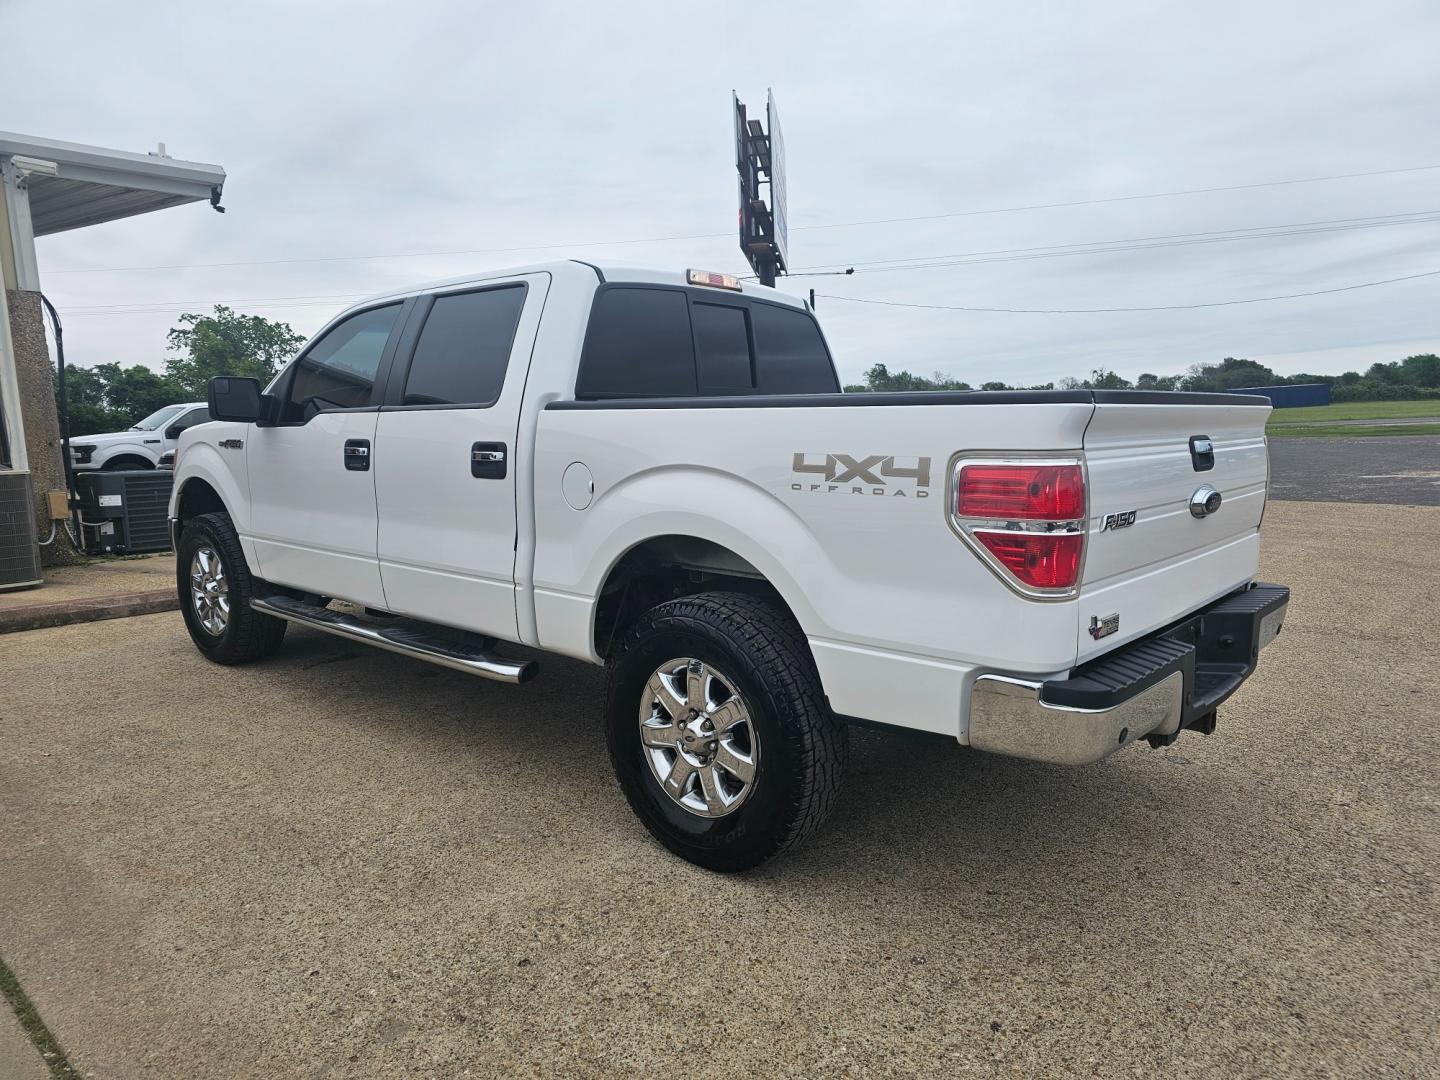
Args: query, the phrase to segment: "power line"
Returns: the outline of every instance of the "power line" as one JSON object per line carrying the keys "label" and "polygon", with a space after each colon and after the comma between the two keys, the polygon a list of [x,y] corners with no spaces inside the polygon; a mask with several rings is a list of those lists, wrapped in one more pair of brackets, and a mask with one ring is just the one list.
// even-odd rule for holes
{"label": "power line", "polygon": [[[842,267],[841,273],[862,273],[968,264],[968,261],[984,262],[1009,260],[987,258],[991,256],[1026,255],[1039,258],[1078,253],[1104,253],[1108,250],[1133,250],[1120,245],[1144,245],[1148,247],[1186,246],[1190,243],[1218,242],[1235,239],[1262,239],[1272,236],[1283,236],[1422,223],[1440,220],[1440,208],[1423,211],[1235,228],[1054,245],[1048,245],[902,258],[875,259],[864,262],[823,264],[797,270],[789,276],[829,276]],[[968,260],[963,263],[950,260]]]}
{"label": "power line", "polygon": [[[1048,209],[1067,208],[1325,182],[1340,180],[1412,173],[1440,169],[1440,163],[1422,166],[1285,179],[1250,183],[1055,202],[888,218],[792,226],[792,231],[820,230],[1016,213]],[[80,268],[47,271],[50,275],[220,268],[251,266],[305,264],[388,259],[477,255],[629,245],[732,237],[732,232],[576,242],[493,248],[357,254],[357,255],[202,263]]]}
{"label": "power line", "polygon": [[[1168,247],[1300,235],[1440,221],[1440,209],[1397,214],[1261,226],[1058,245],[993,250],[901,260],[883,260],[883,264],[857,264],[842,271],[797,271],[793,276],[847,276],[852,274],[910,270],[921,270],[1023,260],[1158,249]],[[214,299],[197,299],[92,305],[74,310],[76,314],[120,313],[145,309],[163,311],[183,306],[276,302],[302,300],[355,300],[366,293],[345,293]],[[753,280],[755,275],[744,275],[745,279]]]}
{"label": "power line", "polygon": [[1028,309],[927,304],[870,298],[849,297],[827,294],[816,294],[821,298],[846,302],[917,309],[959,311],[989,313],[1046,314],[1127,313],[1142,312],[1188,310],[1234,306],[1341,293],[1440,275],[1440,269],[1427,272],[1327,289],[1272,296],[1206,303],[1150,306],[1071,309]]}

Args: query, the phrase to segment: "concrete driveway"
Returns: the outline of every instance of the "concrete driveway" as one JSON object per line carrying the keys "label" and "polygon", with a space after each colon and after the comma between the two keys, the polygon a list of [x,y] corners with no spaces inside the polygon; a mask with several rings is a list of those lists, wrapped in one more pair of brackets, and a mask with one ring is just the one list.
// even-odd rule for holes
{"label": "concrete driveway", "polygon": [[79,1072],[99,1077],[659,1076],[991,1075],[995,1076],[1434,1076],[1440,1035],[1440,921],[1437,917],[1440,652],[1431,624],[1440,605],[1440,576],[1425,538],[1440,533],[1440,509],[1276,503],[1266,515],[1266,576],[1295,587],[1290,619],[1257,676],[1224,710],[1215,737],[1186,736],[1169,751],[1130,750],[1095,768],[1068,770],[971,754],[943,740],[858,733],[847,793],[826,832],[804,849],[743,878],[713,876],[666,855],[633,819],[611,777],[599,727],[600,671],[548,658],[537,683],[512,689],[299,631],[273,661],[239,670],[210,666],[192,650],[176,613],[7,635],[0,642],[0,950]]}

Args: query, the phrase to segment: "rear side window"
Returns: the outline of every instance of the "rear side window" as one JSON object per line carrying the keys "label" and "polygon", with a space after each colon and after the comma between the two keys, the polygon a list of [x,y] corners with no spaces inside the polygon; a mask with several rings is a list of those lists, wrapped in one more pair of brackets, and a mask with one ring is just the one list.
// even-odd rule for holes
{"label": "rear side window", "polygon": [[336,325],[315,343],[296,363],[284,412],[286,422],[304,422],[319,412],[335,409],[365,407],[371,404],[373,384],[388,338],[400,309],[398,304],[360,312]]}
{"label": "rear side window", "polygon": [[575,391],[580,398],[616,397],[693,396],[696,392],[695,365],[686,295],[678,290],[614,288],[602,291],[595,297]]}
{"label": "rear side window", "polygon": [[436,297],[425,320],[407,376],[403,401],[406,405],[460,404],[491,405],[500,395],[525,295],[525,287],[517,286]]}
{"label": "rear side window", "polygon": [[720,393],[752,390],[755,386],[747,312],[743,307],[695,302],[690,306],[699,365],[699,380],[702,393]]}
{"label": "rear side window", "polygon": [[760,392],[767,394],[835,393],[840,389],[818,328],[813,318],[804,311],[767,304],[755,304],[750,308],[755,340]]}

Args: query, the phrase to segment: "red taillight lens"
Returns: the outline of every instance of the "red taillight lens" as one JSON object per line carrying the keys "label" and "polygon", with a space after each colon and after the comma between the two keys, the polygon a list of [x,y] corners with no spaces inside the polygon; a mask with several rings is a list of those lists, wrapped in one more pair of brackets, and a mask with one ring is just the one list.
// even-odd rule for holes
{"label": "red taillight lens", "polygon": [[959,471],[954,502],[956,516],[963,517],[1014,520],[1074,520],[1084,516],[1084,492],[1083,475],[1078,464],[1060,465],[965,465]]}
{"label": "red taillight lens", "polygon": [[1053,534],[1035,533],[1004,533],[976,530],[974,536],[1008,571],[1024,584],[1034,588],[1047,589],[1071,588],[1078,579],[1084,537],[1082,533]]}

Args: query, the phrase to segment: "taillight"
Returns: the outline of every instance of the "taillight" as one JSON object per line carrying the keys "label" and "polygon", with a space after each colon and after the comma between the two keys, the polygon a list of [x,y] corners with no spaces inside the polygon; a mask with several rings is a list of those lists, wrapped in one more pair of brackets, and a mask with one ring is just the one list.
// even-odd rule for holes
{"label": "taillight", "polygon": [[961,462],[954,471],[951,503],[953,522],[962,535],[1003,578],[1029,595],[1071,596],[1079,580],[1084,547],[1086,517],[1083,469],[1075,462]]}

